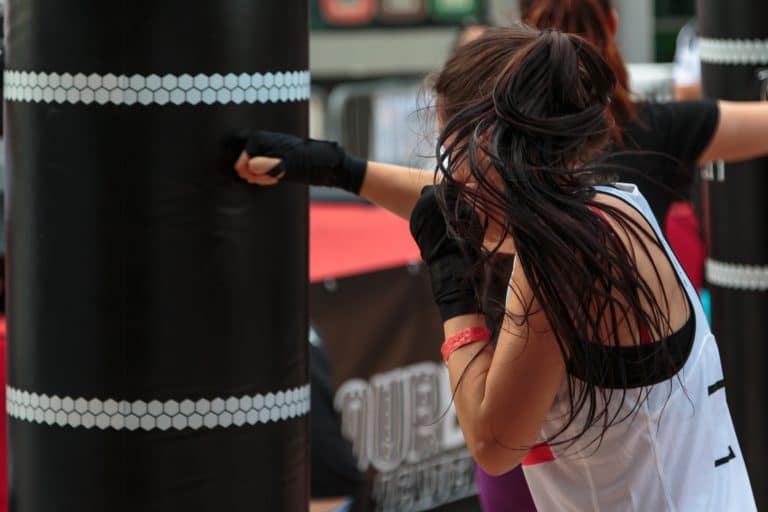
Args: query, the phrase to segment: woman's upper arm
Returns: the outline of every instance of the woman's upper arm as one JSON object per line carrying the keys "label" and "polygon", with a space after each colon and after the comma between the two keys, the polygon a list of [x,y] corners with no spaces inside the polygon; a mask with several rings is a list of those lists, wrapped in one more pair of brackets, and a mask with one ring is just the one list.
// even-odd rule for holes
{"label": "woman's upper arm", "polygon": [[488,472],[501,473],[516,466],[525,455],[528,449],[535,443],[565,374],[565,365],[558,345],[546,316],[535,301],[526,322],[522,325],[514,320],[525,312],[533,296],[519,260],[512,281],[512,290],[507,306],[508,311],[499,337],[486,382],[486,393],[483,401],[484,417],[490,422],[495,442],[479,462]]}
{"label": "woman's upper arm", "polygon": [[699,159],[699,163],[704,163],[716,160],[723,160],[732,162],[754,158],[768,154],[768,146],[765,133],[768,128],[768,102],[739,102],[719,101],[719,119],[715,133]]}

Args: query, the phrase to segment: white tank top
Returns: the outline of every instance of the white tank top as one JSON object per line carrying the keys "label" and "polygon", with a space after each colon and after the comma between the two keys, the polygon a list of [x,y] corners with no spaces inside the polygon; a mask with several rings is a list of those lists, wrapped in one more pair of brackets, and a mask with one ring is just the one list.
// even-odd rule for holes
{"label": "white tank top", "polygon": [[[607,430],[600,446],[588,445],[596,436],[589,432],[573,445],[536,446],[523,462],[523,469],[537,508],[540,512],[591,511],[627,512],[632,511],[655,512],[670,511],[693,512],[754,511],[756,507],[745,465],[736,436],[727,404],[718,349],[695,290],[668,246],[646,201],[635,185],[619,183],[612,187],[596,187],[599,191],[622,199],[643,214],[656,233],[687,292],[695,319],[695,337],[691,351],[682,369],[673,378],[650,387],[648,398],[639,408],[635,417],[614,425]],[[541,439],[546,439],[557,431],[568,411],[567,387],[565,379],[542,428]],[[624,409],[629,412],[637,399],[639,388],[628,389]],[[564,436],[574,435],[584,422],[577,418]]]}

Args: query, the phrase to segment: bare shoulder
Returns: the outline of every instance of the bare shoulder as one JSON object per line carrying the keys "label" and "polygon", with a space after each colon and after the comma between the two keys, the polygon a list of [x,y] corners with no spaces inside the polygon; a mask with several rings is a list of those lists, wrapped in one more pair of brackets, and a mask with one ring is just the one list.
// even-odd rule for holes
{"label": "bare shoulder", "polygon": [[666,335],[680,328],[689,316],[689,308],[687,296],[670,258],[654,229],[642,213],[618,197],[606,194],[599,194],[595,197],[598,202],[617,209],[635,223],[627,228],[622,226],[616,218],[606,215],[608,223],[614,228],[614,233],[619,237],[632,258],[641,277],[649,287],[659,304],[666,310],[672,329],[661,335]]}
{"label": "bare shoulder", "polygon": [[[641,212],[619,197],[609,194],[599,193],[594,197],[597,202],[611,207],[620,211],[630,219],[636,222],[638,227],[640,227],[645,234],[653,239],[657,238],[655,233],[648,221]],[[607,220],[613,227],[617,227],[617,223],[615,219],[611,218],[611,215],[607,215]],[[629,236],[622,229],[618,229],[617,232],[621,238],[625,238]]]}
{"label": "bare shoulder", "polygon": [[642,219],[643,215],[635,208],[619,197],[612,194],[598,192],[595,196],[595,200],[599,203],[609,205],[620,210],[628,215]]}

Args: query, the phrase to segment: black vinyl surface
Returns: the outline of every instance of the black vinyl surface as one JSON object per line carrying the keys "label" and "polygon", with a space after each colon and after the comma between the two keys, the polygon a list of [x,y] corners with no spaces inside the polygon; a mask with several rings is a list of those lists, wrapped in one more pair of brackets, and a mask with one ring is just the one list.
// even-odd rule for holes
{"label": "black vinyl surface", "polygon": [[[20,389],[62,396],[123,400],[160,400],[229,397],[295,388],[307,384],[307,188],[293,184],[263,189],[243,183],[231,170],[237,153],[224,144],[225,133],[248,127],[307,134],[307,101],[256,104],[134,105],[8,102],[6,106],[7,170],[9,385]],[[9,419],[11,511],[201,511],[304,510],[308,499],[307,416],[273,423],[209,429],[126,431],[51,426]],[[7,3],[6,68],[23,71],[143,75],[277,72],[308,70],[307,5],[299,0],[273,1],[220,0],[203,4],[185,1],[12,0]]]}
{"label": "black vinyl surface", "polygon": [[[768,328],[768,292],[740,289],[709,284],[712,294],[713,331],[717,337],[723,363],[728,401],[759,509],[768,508],[768,489],[765,485],[768,475],[768,445],[765,441],[765,432],[768,427],[764,396],[768,391],[765,351],[765,333]],[[710,257],[721,262],[768,266],[768,207],[765,200],[765,192],[768,188],[768,159],[763,159],[725,165],[725,182],[708,182],[705,186],[709,204],[708,225],[710,236]],[[698,0],[699,30],[703,38],[768,39],[768,3],[761,0]],[[721,65],[704,62],[702,66],[702,85],[706,96],[726,100],[759,100],[761,86],[756,73],[767,65]]]}

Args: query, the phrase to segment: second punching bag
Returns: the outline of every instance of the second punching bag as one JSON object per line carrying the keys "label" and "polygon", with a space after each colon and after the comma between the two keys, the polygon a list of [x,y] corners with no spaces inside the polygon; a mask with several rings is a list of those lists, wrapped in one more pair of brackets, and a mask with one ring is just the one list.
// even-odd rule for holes
{"label": "second punching bag", "polygon": [[241,128],[265,128],[305,135],[309,92],[306,2],[298,0],[188,2],[179,0],[116,2],[89,0],[10,0],[7,4],[6,134],[8,163],[9,352],[10,510],[22,512],[223,511],[290,511],[306,509],[308,501],[308,376],[306,359],[307,187],[285,184],[270,189],[246,185],[233,172],[237,151],[223,143],[226,134]]}
{"label": "second punching bag", "polygon": [[[766,341],[768,329],[768,203],[766,196],[768,189],[768,160],[762,159],[719,166],[716,180],[707,182],[709,200],[708,229],[710,236],[710,258],[707,263],[707,281],[712,293],[713,330],[717,336],[722,358],[729,404],[759,509],[768,508],[768,445],[765,440],[768,421],[765,405],[765,395],[768,391],[768,351]],[[764,0],[698,0],[703,89],[707,96],[724,100],[760,100],[760,71],[768,65],[768,4]]]}

